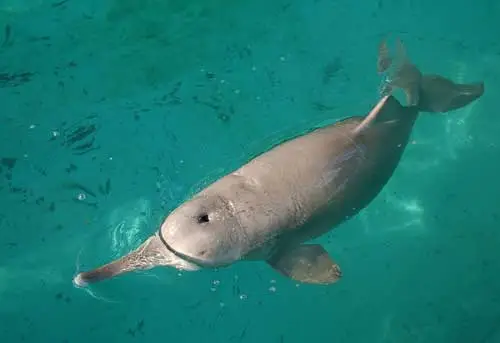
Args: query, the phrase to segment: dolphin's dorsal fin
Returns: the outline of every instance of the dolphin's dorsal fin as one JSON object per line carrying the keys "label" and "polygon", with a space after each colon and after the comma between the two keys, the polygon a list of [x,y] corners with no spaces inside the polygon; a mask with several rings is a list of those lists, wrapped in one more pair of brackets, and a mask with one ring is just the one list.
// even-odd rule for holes
{"label": "dolphin's dorsal fin", "polygon": [[377,117],[381,111],[390,95],[385,95],[387,96],[382,97],[379,101],[373,108],[370,112],[364,119],[353,131],[354,134],[358,134],[362,132],[367,128],[371,126],[370,125],[376,121]]}

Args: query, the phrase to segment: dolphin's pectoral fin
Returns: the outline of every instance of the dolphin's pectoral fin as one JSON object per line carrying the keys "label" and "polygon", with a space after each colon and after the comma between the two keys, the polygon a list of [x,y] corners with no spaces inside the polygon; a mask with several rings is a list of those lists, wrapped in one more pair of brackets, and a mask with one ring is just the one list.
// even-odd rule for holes
{"label": "dolphin's pectoral fin", "polygon": [[321,245],[313,244],[304,244],[278,254],[267,261],[270,266],[281,274],[299,282],[315,284],[330,284],[334,283],[340,279],[341,275],[340,267],[332,260],[328,253]]}

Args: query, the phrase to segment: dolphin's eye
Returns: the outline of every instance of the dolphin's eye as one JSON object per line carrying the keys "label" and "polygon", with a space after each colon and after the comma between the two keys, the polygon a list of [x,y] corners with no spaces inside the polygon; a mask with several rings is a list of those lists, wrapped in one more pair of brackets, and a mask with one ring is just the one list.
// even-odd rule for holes
{"label": "dolphin's eye", "polygon": [[209,217],[207,213],[202,213],[204,214],[199,215],[197,219],[198,223],[202,224],[203,223],[208,223],[209,221]]}

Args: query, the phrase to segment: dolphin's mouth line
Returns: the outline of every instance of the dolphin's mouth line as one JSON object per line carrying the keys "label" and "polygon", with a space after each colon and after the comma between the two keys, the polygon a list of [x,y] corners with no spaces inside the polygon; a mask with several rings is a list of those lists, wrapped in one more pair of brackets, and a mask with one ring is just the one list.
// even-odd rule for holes
{"label": "dolphin's mouth line", "polygon": [[199,267],[202,268],[206,267],[206,264],[196,259],[179,252],[174,249],[167,243],[162,234],[161,229],[157,233],[160,240],[165,247],[173,254],[180,259],[188,262],[194,264]]}

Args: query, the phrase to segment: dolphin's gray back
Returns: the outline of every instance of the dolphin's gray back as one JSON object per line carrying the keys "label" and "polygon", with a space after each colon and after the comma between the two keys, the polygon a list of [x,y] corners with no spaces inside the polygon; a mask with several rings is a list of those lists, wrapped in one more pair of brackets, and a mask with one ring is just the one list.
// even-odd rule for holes
{"label": "dolphin's gray back", "polygon": [[[398,163],[407,141],[417,114],[416,110],[402,107],[392,96],[381,115],[388,120],[379,120],[359,135],[351,134],[365,117],[353,117],[314,131],[286,142],[255,158],[233,173],[217,181],[217,193],[230,199],[235,210],[239,214],[240,222],[251,245],[259,246],[273,237],[282,237],[286,240],[301,241],[316,237],[326,232],[363,208],[376,196],[391,176]],[[205,191],[210,192],[210,187]]]}

